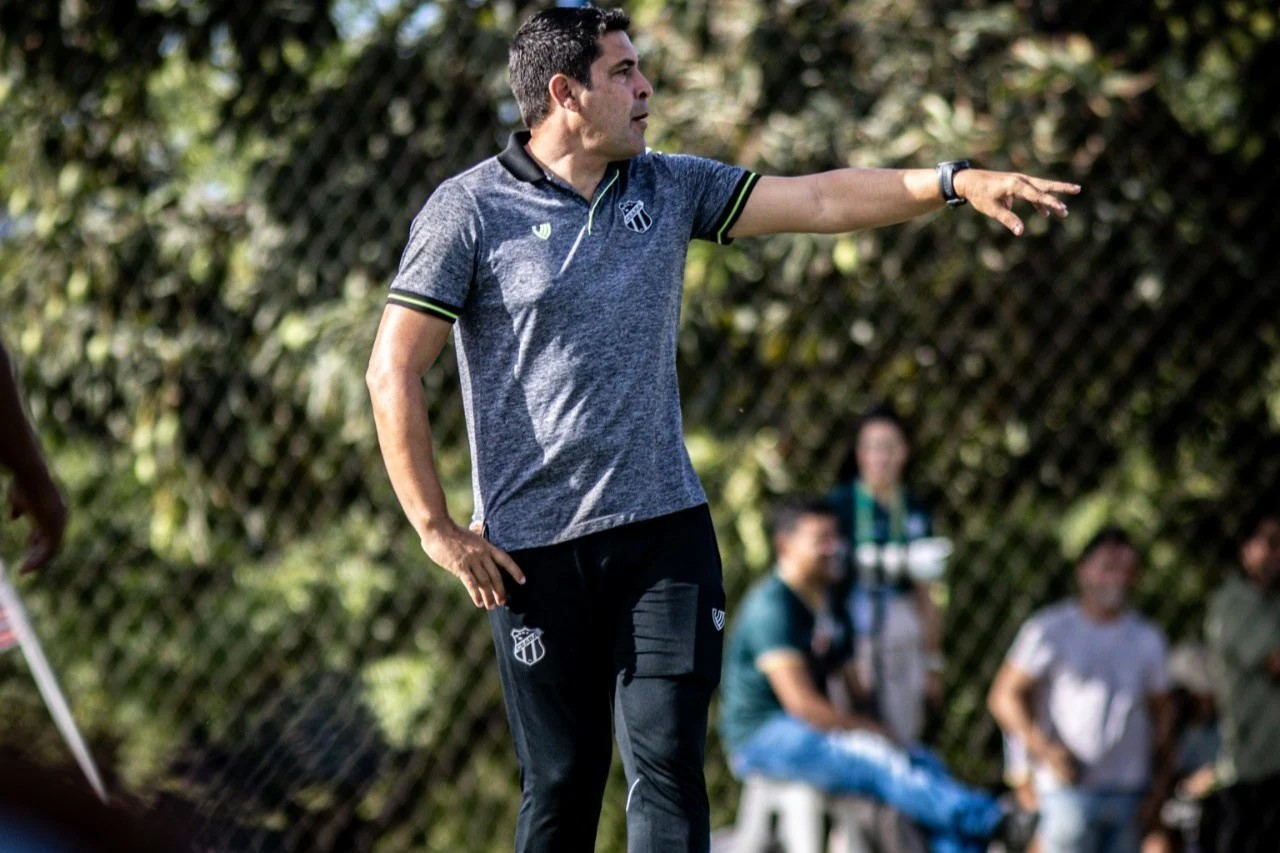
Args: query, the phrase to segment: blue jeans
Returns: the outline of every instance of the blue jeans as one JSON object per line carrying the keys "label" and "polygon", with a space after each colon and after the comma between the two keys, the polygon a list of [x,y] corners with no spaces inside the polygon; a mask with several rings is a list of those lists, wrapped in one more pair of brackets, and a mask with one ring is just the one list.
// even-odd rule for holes
{"label": "blue jeans", "polygon": [[956,782],[937,759],[923,750],[906,751],[881,736],[867,731],[822,732],[792,717],[779,715],[756,731],[731,757],[733,770],[739,778],[755,775],[806,783],[829,793],[862,795],[880,801],[906,815],[928,833],[933,853],[965,853],[984,850],[1004,811],[992,796]]}
{"label": "blue jeans", "polygon": [[1136,853],[1140,850],[1142,833],[1138,818],[1138,810],[1143,797],[1143,792],[1121,791],[1086,791],[1068,789],[1041,793],[1039,799],[1041,818],[1039,835],[1044,853]]}

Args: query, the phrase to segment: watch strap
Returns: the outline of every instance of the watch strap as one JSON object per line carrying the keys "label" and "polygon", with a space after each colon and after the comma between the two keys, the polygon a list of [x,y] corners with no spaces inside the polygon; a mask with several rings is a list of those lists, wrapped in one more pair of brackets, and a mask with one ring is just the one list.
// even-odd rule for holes
{"label": "watch strap", "polygon": [[954,175],[959,172],[972,167],[968,160],[943,161],[936,166],[941,194],[948,207],[956,207],[967,203],[967,200],[956,193],[954,185]]}

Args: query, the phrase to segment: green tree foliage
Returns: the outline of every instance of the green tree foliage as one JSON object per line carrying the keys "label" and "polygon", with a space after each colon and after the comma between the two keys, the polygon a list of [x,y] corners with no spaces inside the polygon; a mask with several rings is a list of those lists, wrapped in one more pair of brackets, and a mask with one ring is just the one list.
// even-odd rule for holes
{"label": "green tree foliage", "polygon": [[[456,586],[425,562],[382,473],[362,378],[371,338],[411,217],[440,179],[496,151],[518,119],[505,84],[505,41],[535,4],[504,2],[133,0],[31,0],[0,4],[0,317],[76,514],[64,557],[24,588],[93,744],[125,789],[187,799],[261,849],[501,849],[510,839],[518,790],[485,626]],[[1021,241],[962,209],[882,231],[836,237],[784,237],[690,250],[681,368],[690,448],[716,510],[732,600],[769,564],[760,511],[774,494],[831,485],[856,412],[872,399],[891,398],[915,424],[914,478],[959,546],[949,587],[950,704],[935,733],[951,760],[972,780],[994,780],[998,760],[981,695],[1020,617],[1068,588],[1064,558],[1101,518],[1120,519],[1149,546],[1144,601],[1175,636],[1195,633],[1202,601],[1230,553],[1230,524],[1275,480],[1280,416],[1280,301],[1274,228],[1277,12],[1265,2],[1008,2],[643,0],[631,6],[644,68],[657,85],[651,143],[781,174],[851,165],[924,165],[954,156],[1085,183],[1065,224],[1032,223]],[[470,506],[468,463],[454,368],[449,360],[425,377],[450,505],[461,518]],[[6,726],[51,760],[62,754],[19,664],[5,663]],[[717,825],[731,820],[736,791],[713,738],[709,772]],[[602,823],[602,850],[622,849],[621,796],[615,778]]]}

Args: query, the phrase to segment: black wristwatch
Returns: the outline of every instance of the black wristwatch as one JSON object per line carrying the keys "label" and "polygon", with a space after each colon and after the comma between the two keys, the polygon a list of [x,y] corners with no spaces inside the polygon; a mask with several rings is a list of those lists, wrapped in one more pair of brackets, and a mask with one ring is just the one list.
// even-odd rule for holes
{"label": "black wristwatch", "polygon": [[971,168],[971,163],[967,160],[940,162],[936,167],[942,197],[949,207],[955,207],[966,204],[968,200],[956,194],[954,184],[954,176],[958,172]]}

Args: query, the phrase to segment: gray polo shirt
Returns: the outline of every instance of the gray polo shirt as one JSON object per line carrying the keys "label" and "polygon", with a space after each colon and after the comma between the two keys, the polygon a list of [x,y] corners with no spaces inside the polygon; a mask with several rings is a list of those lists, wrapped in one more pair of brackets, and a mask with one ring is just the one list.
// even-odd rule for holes
{"label": "gray polo shirt", "polygon": [[676,369],[677,331],[688,242],[695,237],[723,244],[757,181],[756,174],[707,159],[650,152],[610,166],[590,201],[566,183],[545,173],[525,151],[526,132],[513,134],[507,150],[440,184],[415,218],[388,303],[455,321],[455,342],[471,452],[475,515],[494,543],[508,550],[544,546],[698,505],[706,500],[684,445]]}

